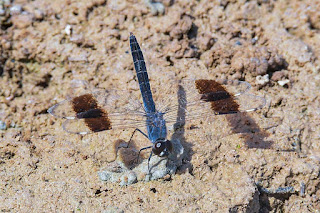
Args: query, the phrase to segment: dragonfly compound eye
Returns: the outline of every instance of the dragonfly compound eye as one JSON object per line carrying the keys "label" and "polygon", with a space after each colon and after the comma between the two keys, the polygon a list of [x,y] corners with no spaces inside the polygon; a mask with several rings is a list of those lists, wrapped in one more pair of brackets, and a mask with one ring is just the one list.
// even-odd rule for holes
{"label": "dragonfly compound eye", "polygon": [[160,154],[164,151],[165,147],[166,149],[165,142],[163,141],[159,141],[161,142],[156,142],[153,147],[152,150],[155,155],[161,156]]}
{"label": "dragonfly compound eye", "polygon": [[155,143],[152,149],[153,153],[156,155],[157,155],[161,157],[168,156],[169,154],[172,150],[172,145],[170,141],[168,140],[164,141],[159,141]]}

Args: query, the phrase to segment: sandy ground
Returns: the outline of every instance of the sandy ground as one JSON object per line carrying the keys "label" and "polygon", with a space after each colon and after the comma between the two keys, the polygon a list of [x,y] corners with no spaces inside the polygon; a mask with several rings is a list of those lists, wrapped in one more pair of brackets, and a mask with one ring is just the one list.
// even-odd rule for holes
{"label": "sandy ground", "polygon": [[[30,0],[0,0],[0,7],[0,172],[0,208],[2,212],[217,212],[320,212],[320,206],[320,74],[319,58],[320,54],[320,2],[304,0],[267,0],[245,1],[226,0],[216,1],[176,1],[164,0],[156,4],[145,1],[97,0]],[[82,137],[64,132],[61,127],[62,120],[54,118],[46,112],[49,107],[64,99],[69,83],[75,79],[86,80],[94,87],[121,89],[138,89],[129,47],[129,32],[133,32],[142,46],[146,60],[152,87],[165,89],[170,79],[195,78],[215,79],[220,78],[245,80],[252,85],[251,93],[265,97],[268,104],[261,110],[236,117],[224,116],[215,116],[187,122],[179,137],[185,150],[185,156],[175,175],[147,182],[142,181],[128,186],[121,186],[117,183],[105,183],[99,179],[98,173],[114,156],[114,144],[118,139],[127,141],[133,129],[108,131]],[[138,135],[135,139],[137,147],[149,145],[148,141]]]}

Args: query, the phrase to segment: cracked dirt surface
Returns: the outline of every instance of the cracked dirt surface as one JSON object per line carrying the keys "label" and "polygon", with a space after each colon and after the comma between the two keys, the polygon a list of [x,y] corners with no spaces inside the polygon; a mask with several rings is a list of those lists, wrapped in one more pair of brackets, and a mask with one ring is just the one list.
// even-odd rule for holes
{"label": "cracked dirt surface", "polygon": [[[67,0],[46,1],[42,0],[0,0],[0,170],[0,208],[2,212],[65,212],[70,211],[95,212],[320,212],[320,68],[319,64],[320,50],[320,2],[303,0],[205,1],[177,1],[163,0],[156,4],[145,1]],[[176,175],[155,181],[141,182],[125,187],[100,181],[97,174],[114,156],[113,143],[119,139],[127,141],[132,133],[131,129],[109,131],[81,137],[64,132],[61,127],[62,120],[51,117],[46,111],[49,107],[65,98],[67,87],[73,79],[87,80],[92,86],[125,90],[134,89],[138,95],[137,83],[129,48],[129,31],[135,34],[144,52],[152,88],[168,87],[167,83],[172,79],[192,78],[245,80],[253,86],[251,93],[265,97],[268,103],[261,111],[235,116],[215,116],[188,122],[179,137],[187,153]],[[135,140],[139,148],[149,144],[143,137],[137,136]]]}

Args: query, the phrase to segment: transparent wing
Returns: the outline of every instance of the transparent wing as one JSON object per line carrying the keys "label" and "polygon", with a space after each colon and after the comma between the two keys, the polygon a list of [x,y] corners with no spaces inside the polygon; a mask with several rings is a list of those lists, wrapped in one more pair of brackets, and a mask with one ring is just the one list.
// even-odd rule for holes
{"label": "transparent wing", "polygon": [[[261,108],[265,105],[265,98],[249,94],[248,92],[251,86],[248,82],[233,80],[210,80],[201,79],[197,80],[183,80],[167,87],[171,89],[165,92],[158,92],[156,96],[159,100],[155,102],[158,103],[157,109],[165,113],[164,117],[168,123],[184,123],[185,121],[192,120],[209,116],[214,115],[230,114],[242,112],[247,112],[254,111]],[[164,93],[168,94],[161,97]]]}
{"label": "transparent wing", "polygon": [[146,116],[142,106],[138,98],[135,98],[134,91],[108,90],[103,90],[90,88],[86,81],[72,81],[71,86],[68,92],[67,99],[55,105],[48,110],[49,113],[56,117],[66,119],[63,125],[64,130],[70,133],[81,134],[85,134],[119,128],[136,128],[145,126],[146,120]]}

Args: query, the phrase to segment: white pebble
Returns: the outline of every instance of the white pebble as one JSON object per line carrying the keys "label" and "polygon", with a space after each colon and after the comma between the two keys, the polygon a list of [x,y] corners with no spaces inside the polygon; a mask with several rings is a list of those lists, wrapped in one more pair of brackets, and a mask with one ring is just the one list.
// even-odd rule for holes
{"label": "white pebble", "polygon": [[262,75],[256,76],[256,80],[257,84],[262,85],[264,85],[269,82],[269,74],[265,74],[267,75],[261,76]]}
{"label": "white pebble", "polygon": [[72,26],[70,25],[66,25],[65,29],[64,29],[66,34],[69,35],[70,35],[72,30]]}
{"label": "white pebble", "polygon": [[0,16],[4,16],[5,14],[5,10],[4,9],[0,9]]}
{"label": "white pebble", "polygon": [[283,86],[289,83],[291,81],[288,79],[284,79],[286,80],[282,80],[278,81],[278,84],[281,86]]}
{"label": "white pebble", "polygon": [[13,15],[17,15],[21,13],[22,11],[22,6],[20,5],[15,5],[11,7],[10,10],[10,14]]}

